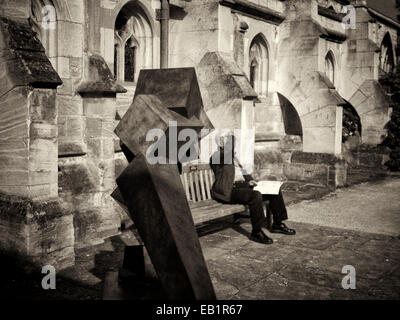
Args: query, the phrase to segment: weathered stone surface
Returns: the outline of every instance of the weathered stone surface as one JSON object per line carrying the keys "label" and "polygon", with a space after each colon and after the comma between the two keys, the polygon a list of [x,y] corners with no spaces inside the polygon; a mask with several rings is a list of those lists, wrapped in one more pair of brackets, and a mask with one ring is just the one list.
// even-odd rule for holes
{"label": "weathered stone surface", "polygon": [[29,0],[11,0],[13,1],[8,1],[4,2],[0,8],[0,14],[1,16],[17,18],[23,19],[27,19],[30,15],[30,9]]}
{"label": "weathered stone surface", "polygon": [[75,247],[80,248],[95,245],[104,242],[104,239],[120,233],[119,229],[121,225],[119,214],[115,211],[113,207],[108,207],[92,208],[85,211],[81,209],[75,212],[73,221],[75,233]]}
{"label": "weathered stone surface", "polygon": [[95,177],[94,177],[97,170],[95,166],[88,163],[87,158],[63,158],[59,160],[59,176],[58,181],[60,192],[65,193],[69,193],[73,195],[81,195],[79,194],[94,192],[97,188]]}
{"label": "weathered stone surface", "polygon": [[28,177],[29,155],[29,148],[27,147],[29,143],[29,126],[27,120],[29,112],[28,105],[28,98],[29,90],[25,87],[18,87],[4,95],[0,102],[0,111],[2,115],[0,122],[0,190],[5,193],[17,194],[22,196],[27,194],[28,190]]}
{"label": "weathered stone surface", "polygon": [[382,168],[384,163],[388,156],[389,152],[388,148],[384,147],[379,147],[368,145],[369,144],[365,145],[362,144],[359,149],[357,153],[358,163],[361,166],[369,168]]}
{"label": "weathered stone surface", "polygon": [[71,115],[75,116],[82,115],[83,113],[83,106],[82,99],[80,99],[78,95],[75,99],[70,96],[58,95],[57,97],[58,109],[59,115]]}
{"label": "weathered stone surface", "polygon": [[306,182],[323,185],[327,185],[335,187],[345,186],[347,183],[347,164],[344,159],[331,154],[315,153],[310,153],[298,151],[294,151],[283,165],[283,170],[286,177],[290,180],[304,181]]}
{"label": "weathered stone surface", "polygon": [[50,264],[59,269],[65,268],[74,264],[74,232],[71,213],[59,201],[41,202],[35,202],[28,199],[2,195],[0,198],[0,245],[1,249],[11,253],[15,253],[20,257],[28,261],[43,265]]}
{"label": "weathered stone surface", "polygon": [[82,57],[83,53],[84,41],[84,26],[79,23],[74,23],[67,21],[63,21],[57,20],[57,28],[59,31],[58,38],[65,40],[59,42],[59,49],[63,54],[64,56],[77,58]]}
{"label": "weathered stone surface", "polygon": [[[138,155],[116,181],[128,206],[130,214],[149,253],[153,264],[169,298],[174,299],[215,299],[215,295],[195,229],[194,224],[180,179],[177,167],[173,165],[149,165],[143,155]],[[172,199],[171,194],[175,195]]]}
{"label": "weathered stone surface", "polygon": [[353,105],[360,117],[362,128],[362,142],[365,144],[376,145],[382,142],[383,137],[386,133],[385,125],[389,120],[389,109],[392,103],[390,97],[385,92],[381,85],[376,80],[365,80],[362,84],[349,100],[349,102]]}
{"label": "weathered stone surface", "polygon": [[116,83],[114,78],[103,57],[96,55],[91,55],[88,59],[88,69],[86,72],[86,76],[87,80],[78,87],[77,92],[81,94],[100,93],[106,93],[113,94],[120,93],[124,93],[127,91],[122,86]]}
{"label": "weathered stone surface", "polygon": [[57,109],[55,88],[62,83],[45,54],[45,50],[27,21],[9,19],[2,17],[0,21],[0,63],[4,72],[0,75],[0,92],[1,100],[0,107],[4,116],[0,122],[0,143],[11,146],[14,142],[16,148],[12,147],[7,150],[10,155],[15,150],[15,162],[10,163],[9,156],[3,156],[2,163],[7,164],[4,168],[0,163],[0,168],[8,170],[11,174],[6,176],[1,172],[1,189],[4,193],[18,195],[33,199],[48,199],[57,197],[57,140],[58,136],[57,127]]}
{"label": "weathered stone surface", "polygon": [[47,123],[55,125],[56,124],[57,114],[58,109],[56,105],[56,94],[55,90],[51,89],[34,89],[30,98],[30,110],[31,118],[32,122],[37,121],[41,122],[45,121]]}
{"label": "weathered stone surface", "polygon": [[323,165],[300,164],[296,163],[289,164],[285,163],[283,167],[283,171],[286,177],[290,180],[301,181],[305,181],[310,182],[315,184],[328,185],[328,177],[329,171],[327,166]]}
{"label": "weathered stone surface", "polygon": [[207,111],[220,105],[230,100],[241,99],[252,99],[257,97],[257,94],[251,86],[244,73],[239,67],[230,55],[222,52],[211,52],[206,54],[200,62],[196,69],[198,74],[200,87],[203,93],[209,99],[205,99],[205,110]]}
{"label": "weathered stone surface", "polygon": [[281,150],[288,151],[292,150],[295,151],[301,151],[302,149],[302,140],[300,136],[296,135],[287,135],[281,140],[280,141],[280,146]]}
{"label": "weathered stone surface", "polygon": [[69,156],[67,155],[74,156],[81,156],[86,154],[87,152],[87,145],[80,139],[66,139],[61,137],[59,140],[59,155],[62,156]]}
{"label": "weathered stone surface", "polygon": [[[110,191],[97,191],[98,187],[96,183],[88,193],[83,190],[79,193],[71,193],[79,190],[73,190],[69,191],[66,187],[60,190],[60,199],[64,205],[68,207],[73,214],[73,223],[75,238],[75,248],[85,247],[101,243],[108,237],[119,234],[121,223],[121,214],[114,202],[109,195]],[[83,185],[76,185],[82,188]],[[81,180],[84,182],[85,178]]]}
{"label": "weathered stone surface", "polygon": [[53,68],[50,62],[46,56],[45,51],[35,34],[27,22],[18,21],[2,17],[0,20],[0,49],[2,60],[0,63],[6,72],[0,76],[0,96],[18,86],[30,85],[40,87],[55,88],[63,82]]}
{"label": "weathered stone surface", "polygon": [[4,120],[0,122],[0,128],[2,132],[0,136],[0,144],[8,149],[3,149],[3,155],[0,159],[0,187],[4,193],[34,198],[52,198],[57,196],[57,188],[53,188],[57,183],[57,162],[58,154],[56,116],[55,89],[31,89],[19,87],[6,94],[0,105],[3,110]]}
{"label": "weathered stone surface", "polygon": [[343,159],[332,154],[316,153],[302,152],[296,151],[292,153],[292,157],[291,162],[294,163],[316,164],[334,164],[338,162],[343,162]]}

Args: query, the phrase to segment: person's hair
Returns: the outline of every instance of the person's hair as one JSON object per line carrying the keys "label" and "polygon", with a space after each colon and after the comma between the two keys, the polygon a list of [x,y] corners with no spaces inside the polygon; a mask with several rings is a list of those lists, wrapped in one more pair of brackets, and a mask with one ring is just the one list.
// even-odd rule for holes
{"label": "person's hair", "polygon": [[[231,142],[232,146],[233,147],[234,147],[235,139],[235,135],[231,132],[228,133],[220,136],[216,136],[216,142],[219,147],[225,147],[225,145],[229,142]],[[223,146],[221,143],[223,140]]]}

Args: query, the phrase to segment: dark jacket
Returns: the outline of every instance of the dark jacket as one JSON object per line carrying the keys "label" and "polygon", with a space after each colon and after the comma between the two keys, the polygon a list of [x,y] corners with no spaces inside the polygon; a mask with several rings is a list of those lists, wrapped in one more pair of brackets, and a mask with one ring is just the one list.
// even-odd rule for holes
{"label": "dark jacket", "polygon": [[234,164],[226,164],[222,163],[218,164],[214,164],[210,160],[210,166],[214,172],[215,180],[211,190],[211,195],[213,199],[219,200],[225,202],[230,202],[231,198],[231,193],[233,188],[235,176],[235,168]]}
{"label": "dark jacket", "polygon": [[250,186],[248,182],[253,179],[250,175],[244,175],[245,181],[242,181],[235,183],[235,164],[224,164],[223,157],[223,152],[217,151],[217,157],[219,156],[220,159],[219,164],[214,164],[212,160],[213,160],[213,155],[210,159],[210,166],[214,173],[215,181],[212,187],[211,191],[211,195],[213,199],[229,203],[231,200],[231,196],[232,190],[234,186],[242,188],[249,188]]}

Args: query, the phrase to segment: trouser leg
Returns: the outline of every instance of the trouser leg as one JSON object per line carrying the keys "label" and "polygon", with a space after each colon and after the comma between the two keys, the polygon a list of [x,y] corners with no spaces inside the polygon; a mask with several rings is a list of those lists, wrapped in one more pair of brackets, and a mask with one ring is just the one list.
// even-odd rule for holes
{"label": "trouser leg", "polygon": [[283,221],[288,219],[287,211],[282,194],[280,190],[278,195],[263,195],[263,199],[264,201],[268,200],[273,217],[273,222],[278,225],[279,224]]}
{"label": "trouser leg", "polygon": [[265,219],[264,215],[263,202],[262,196],[260,192],[251,189],[241,188],[233,188],[231,196],[231,204],[241,204],[249,206],[250,214],[250,218],[253,230],[254,232],[260,231],[262,227]]}

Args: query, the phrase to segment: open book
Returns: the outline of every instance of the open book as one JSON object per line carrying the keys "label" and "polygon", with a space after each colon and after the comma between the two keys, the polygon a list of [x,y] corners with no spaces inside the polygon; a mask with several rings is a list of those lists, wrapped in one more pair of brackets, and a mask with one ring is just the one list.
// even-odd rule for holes
{"label": "open book", "polygon": [[255,186],[253,190],[259,191],[262,194],[269,194],[278,195],[281,187],[284,182],[285,181],[272,181],[262,180],[264,181],[259,181],[257,182],[257,186]]}

